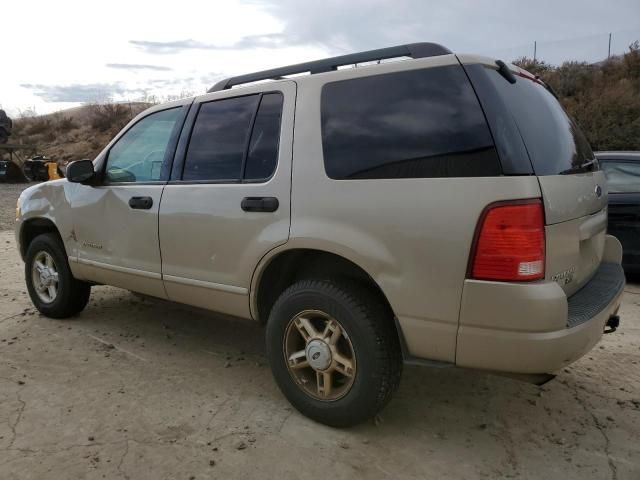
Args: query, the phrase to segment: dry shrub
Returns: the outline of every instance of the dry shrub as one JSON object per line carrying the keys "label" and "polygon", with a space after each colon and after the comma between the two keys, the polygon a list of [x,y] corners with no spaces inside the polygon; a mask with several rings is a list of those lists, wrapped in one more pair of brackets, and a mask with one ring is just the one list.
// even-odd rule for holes
{"label": "dry shrub", "polygon": [[58,139],[58,135],[56,133],[53,129],[49,129],[51,130],[48,130],[42,134],[42,141],[49,143],[53,143],[54,142]]}
{"label": "dry shrub", "polygon": [[89,124],[92,129],[102,132],[113,131],[118,131],[124,127],[129,122],[132,117],[132,113],[131,109],[128,105],[115,103],[105,103],[101,104],[92,104],[88,106],[89,110]]}
{"label": "dry shrub", "polygon": [[74,119],[68,116],[65,116],[61,113],[56,113],[53,117],[56,130],[60,133],[64,134],[68,133],[77,128],[77,124]]}
{"label": "dry shrub", "polygon": [[554,90],[568,113],[574,117],[589,140],[594,150],[640,150],[640,44],[634,41],[625,55],[592,65],[579,62],[566,62],[556,67],[526,58],[517,59],[514,63],[543,78]]}
{"label": "dry shrub", "polygon": [[50,118],[46,117],[32,117],[34,118],[25,119],[25,126],[24,130],[27,135],[36,135],[48,133],[52,128],[52,122]]}

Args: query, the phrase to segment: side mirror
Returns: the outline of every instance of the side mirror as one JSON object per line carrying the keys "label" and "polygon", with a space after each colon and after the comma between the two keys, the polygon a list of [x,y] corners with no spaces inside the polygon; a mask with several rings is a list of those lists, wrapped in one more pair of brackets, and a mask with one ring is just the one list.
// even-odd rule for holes
{"label": "side mirror", "polygon": [[78,160],[80,161],[75,161],[68,164],[66,170],[66,177],[70,182],[77,183],[84,183],[90,180],[95,177],[95,173],[93,163],[91,160]]}

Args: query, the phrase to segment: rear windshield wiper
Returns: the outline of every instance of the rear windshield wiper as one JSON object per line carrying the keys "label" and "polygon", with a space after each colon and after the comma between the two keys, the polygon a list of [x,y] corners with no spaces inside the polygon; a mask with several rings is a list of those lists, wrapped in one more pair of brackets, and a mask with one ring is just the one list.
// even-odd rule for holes
{"label": "rear windshield wiper", "polygon": [[515,75],[511,72],[510,68],[501,60],[496,60],[495,63],[498,67],[498,73],[506,79],[509,83],[514,84],[516,83],[516,79]]}
{"label": "rear windshield wiper", "polygon": [[597,164],[597,159],[593,159],[582,163],[578,165],[573,166],[570,168],[559,172],[560,175],[564,175],[568,174],[579,173],[590,171],[594,171]]}

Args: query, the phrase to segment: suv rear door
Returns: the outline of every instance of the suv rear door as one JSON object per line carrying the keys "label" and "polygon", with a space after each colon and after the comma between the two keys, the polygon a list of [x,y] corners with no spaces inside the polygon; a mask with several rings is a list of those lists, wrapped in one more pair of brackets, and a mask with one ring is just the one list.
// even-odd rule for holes
{"label": "suv rear door", "polygon": [[[600,265],[604,249],[607,217],[607,199],[605,178],[586,139],[574,121],[567,115],[554,95],[542,81],[523,70],[513,67],[514,83],[499,72],[496,64],[466,65],[466,58],[461,58],[484,107],[501,155],[501,160],[508,165],[524,165],[521,161],[505,157],[521,155],[517,143],[521,143],[530,161],[529,170],[508,172],[514,174],[535,174],[538,178],[545,209],[546,239],[546,278],[556,280],[568,296],[572,294],[589,281]],[[501,137],[501,132],[509,130],[519,132],[508,139]]]}
{"label": "suv rear door", "polygon": [[296,87],[293,81],[270,83],[266,91],[264,85],[218,92],[196,99],[180,139],[170,181],[164,189],[160,209],[159,230],[163,279],[167,294],[171,300],[244,317],[250,317],[248,295],[251,278],[258,262],[270,250],[287,241],[289,234],[292,142]]}

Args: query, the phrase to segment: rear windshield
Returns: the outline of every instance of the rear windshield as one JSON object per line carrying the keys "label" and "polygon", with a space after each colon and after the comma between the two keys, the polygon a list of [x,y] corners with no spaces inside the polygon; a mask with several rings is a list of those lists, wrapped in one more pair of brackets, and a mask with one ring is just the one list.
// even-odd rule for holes
{"label": "rear windshield", "polygon": [[[554,175],[564,173],[580,172],[580,166],[594,160],[594,155],[588,142],[579,128],[563,109],[558,101],[543,84],[517,75],[515,84],[511,84],[495,70],[487,69],[487,73],[497,90],[512,114],[525,144],[536,175]],[[596,163],[591,169],[598,168]]]}

